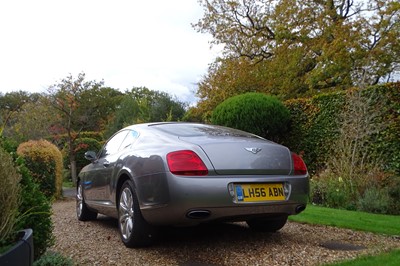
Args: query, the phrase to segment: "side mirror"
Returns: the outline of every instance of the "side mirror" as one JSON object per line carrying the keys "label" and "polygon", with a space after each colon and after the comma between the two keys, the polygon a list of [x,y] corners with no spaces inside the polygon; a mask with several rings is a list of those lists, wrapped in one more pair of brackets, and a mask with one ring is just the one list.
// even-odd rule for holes
{"label": "side mirror", "polygon": [[95,152],[93,151],[86,151],[84,155],[85,159],[90,160],[88,161],[94,162],[97,158],[97,156]]}

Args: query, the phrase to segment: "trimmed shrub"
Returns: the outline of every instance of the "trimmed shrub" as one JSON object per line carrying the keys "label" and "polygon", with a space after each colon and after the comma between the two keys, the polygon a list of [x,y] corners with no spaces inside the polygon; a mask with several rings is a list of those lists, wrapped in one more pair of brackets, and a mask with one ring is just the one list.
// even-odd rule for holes
{"label": "trimmed shrub", "polygon": [[62,184],[62,172],[63,166],[62,155],[56,146],[45,140],[41,140],[37,141],[30,141],[20,144],[17,150],[17,154],[21,156],[25,159],[25,164],[30,171],[35,182],[39,184],[40,190],[49,198],[55,197],[57,198],[61,196]]}
{"label": "trimmed shrub", "polygon": [[13,161],[11,156],[0,147],[0,247],[2,247],[6,242],[15,230],[16,219],[18,214],[18,210],[20,202],[20,186],[19,184],[21,177],[17,172],[14,166]]}
{"label": "trimmed shrub", "polygon": [[268,139],[279,142],[283,133],[287,130],[290,114],[287,108],[275,97],[260,93],[248,93],[236,96],[227,99],[216,107],[212,114],[211,120],[213,124],[216,124],[231,127],[250,132]]}

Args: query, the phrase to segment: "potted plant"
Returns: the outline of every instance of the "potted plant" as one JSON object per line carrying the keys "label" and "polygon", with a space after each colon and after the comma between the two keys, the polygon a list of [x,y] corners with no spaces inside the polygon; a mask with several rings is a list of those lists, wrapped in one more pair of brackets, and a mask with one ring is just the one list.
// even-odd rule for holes
{"label": "potted plant", "polygon": [[32,265],[34,257],[33,242],[33,229],[26,229],[20,231],[16,233],[13,243],[8,245],[8,249],[3,253],[0,254],[0,264],[5,266],[10,265],[21,265],[19,266]]}

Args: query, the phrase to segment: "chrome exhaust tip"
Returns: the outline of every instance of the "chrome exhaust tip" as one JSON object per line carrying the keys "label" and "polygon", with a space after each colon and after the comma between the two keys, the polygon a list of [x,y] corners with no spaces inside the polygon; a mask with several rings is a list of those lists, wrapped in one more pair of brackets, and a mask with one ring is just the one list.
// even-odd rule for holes
{"label": "chrome exhaust tip", "polygon": [[203,219],[208,218],[211,214],[211,212],[207,210],[192,210],[187,213],[186,216],[191,219]]}

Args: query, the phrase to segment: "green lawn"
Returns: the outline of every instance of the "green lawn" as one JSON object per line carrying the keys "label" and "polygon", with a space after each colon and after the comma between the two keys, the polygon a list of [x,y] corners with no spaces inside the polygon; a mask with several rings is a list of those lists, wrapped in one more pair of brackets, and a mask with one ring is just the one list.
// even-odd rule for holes
{"label": "green lawn", "polygon": [[64,181],[62,186],[65,188],[73,188],[74,186],[75,185],[71,182],[73,181]]}
{"label": "green lawn", "polygon": [[398,266],[400,262],[400,250],[393,250],[393,251],[375,256],[364,256],[354,260],[345,261],[340,263],[330,264],[326,265],[326,266],[330,265],[341,266],[375,266],[379,265],[392,266]]}
{"label": "green lawn", "polygon": [[317,224],[325,225],[362,231],[366,231],[381,234],[400,236],[400,216],[365,213],[363,212],[334,209],[310,205],[307,205],[306,209],[303,213],[294,216],[290,216],[290,220],[302,223]]}
{"label": "green lawn", "polygon": [[[334,209],[310,205],[308,205],[305,211],[301,214],[289,217],[289,220],[302,223],[325,225],[361,231],[365,231],[380,234],[396,236],[400,236],[400,216],[388,215],[373,214],[361,212]],[[399,265],[400,259],[400,250],[394,250],[388,253],[384,253],[377,256],[364,256],[350,261],[346,261],[339,263],[331,264],[329,265],[342,266],[358,266],[395,265]]]}

